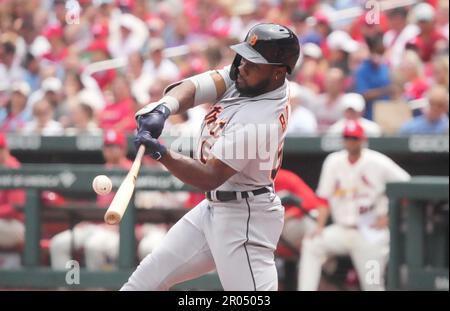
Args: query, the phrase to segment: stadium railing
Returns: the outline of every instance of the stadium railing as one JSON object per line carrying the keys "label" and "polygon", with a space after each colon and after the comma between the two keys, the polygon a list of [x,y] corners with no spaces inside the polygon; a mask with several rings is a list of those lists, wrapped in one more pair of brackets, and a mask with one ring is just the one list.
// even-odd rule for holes
{"label": "stadium railing", "polygon": [[422,176],[413,178],[410,182],[391,183],[387,185],[387,194],[390,200],[389,216],[390,220],[390,253],[388,267],[388,290],[449,290],[449,217],[449,177],[438,177]]}

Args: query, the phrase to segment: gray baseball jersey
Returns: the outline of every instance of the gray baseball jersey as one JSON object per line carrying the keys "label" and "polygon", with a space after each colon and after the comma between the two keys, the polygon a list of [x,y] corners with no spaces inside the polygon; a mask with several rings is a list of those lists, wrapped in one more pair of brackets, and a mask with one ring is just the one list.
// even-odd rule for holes
{"label": "gray baseball jersey", "polygon": [[238,172],[217,189],[219,190],[230,191],[240,191],[251,190],[272,184],[276,173],[281,163],[282,151],[289,114],[289,84],[286,80],[283,86],[270,92],[254,97],[240,97],[236,88],[229,76],[229,66],[218,72],[226,82],[227,88],[225,93],[209,111],[203,122],[197,152],[198,159],[204,163],[211,155],[222,161]]}

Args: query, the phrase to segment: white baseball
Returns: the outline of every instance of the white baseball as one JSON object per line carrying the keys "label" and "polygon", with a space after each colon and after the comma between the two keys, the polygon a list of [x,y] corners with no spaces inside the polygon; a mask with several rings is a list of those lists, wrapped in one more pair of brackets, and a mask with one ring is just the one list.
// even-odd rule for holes
{"label": "white baseball", "polygon": [[92,183],[92,186],[95,192],[100,195],[104,195],[109,194],[112,188],[112,183],[110,178],[105,175],[99,175],[94,178],[94,179]]}

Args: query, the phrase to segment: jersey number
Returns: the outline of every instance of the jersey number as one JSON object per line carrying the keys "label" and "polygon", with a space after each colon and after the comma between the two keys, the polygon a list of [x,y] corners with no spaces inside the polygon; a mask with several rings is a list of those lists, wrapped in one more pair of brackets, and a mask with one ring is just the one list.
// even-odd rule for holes
{"label": "jersey number", "polygon": [[283,155],[283,144],[282,144],[278,151],[277,156],[276,168],[272,169],[271,174],[271,179],[274,180],[278,172],[281,167]]}
{"label": "jersey number", "polygon": [[[277,159],[275,163],[275,167],[271,172],[271,179],[274,180],[280,168],[281,168],[283,155],[283,149],[284,143],[283,141],[279,147],[277,155]],[[286,108],[285,112],[280,114],[279,119],[280,124],[281,126],[282,132],[285,132],[287,128],[287,117],[289,114],[289,109],[287,105]]]}

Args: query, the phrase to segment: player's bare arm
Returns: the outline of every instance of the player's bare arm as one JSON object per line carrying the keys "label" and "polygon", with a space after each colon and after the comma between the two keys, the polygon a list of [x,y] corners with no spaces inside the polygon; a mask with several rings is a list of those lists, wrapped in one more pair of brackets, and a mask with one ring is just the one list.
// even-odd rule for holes
{"label": "player's bare arm", "polygon": [[317,226],[321,228],[325,227],[326,224],[329,216],[330,214],[329,207],[325,205],[319,206],[318,211]]}
{"label": "player's bare arm", "polygon": [[208,160],[205,164],[193,159],[179,154],[173,151],[168,151],[166,155],[162,157],[160,161],[172,174],[185,183],[189,184],[202,190],[203,191],[210,191],[218,187],[236,173],[236,171],[218,159],[213,158]]}
{"label": "player's bare arm", "polygon": [[[182,82],[182,83],[171,89],[166,93],[166,96],[170,96],[176,99],[179,103],[179,107],[177,113],[183,113],[193,107],[195,103],[195,98],[196,88],[194,82],[188,79]],[[226,86],[224,81],[222,77],[216,72],[208,73],[214,82],[216,90],[217,95],[215,99],[219,98],[223,95],[226,90]]]}
{"label": "player's bare arm", "polygon": [[320,235],[326,225],[330,212],[329,207],[326,205],[322,205],[316,210],[318,210],[318,214],[316,226],[315,230],[311,233],[311,236]]}

